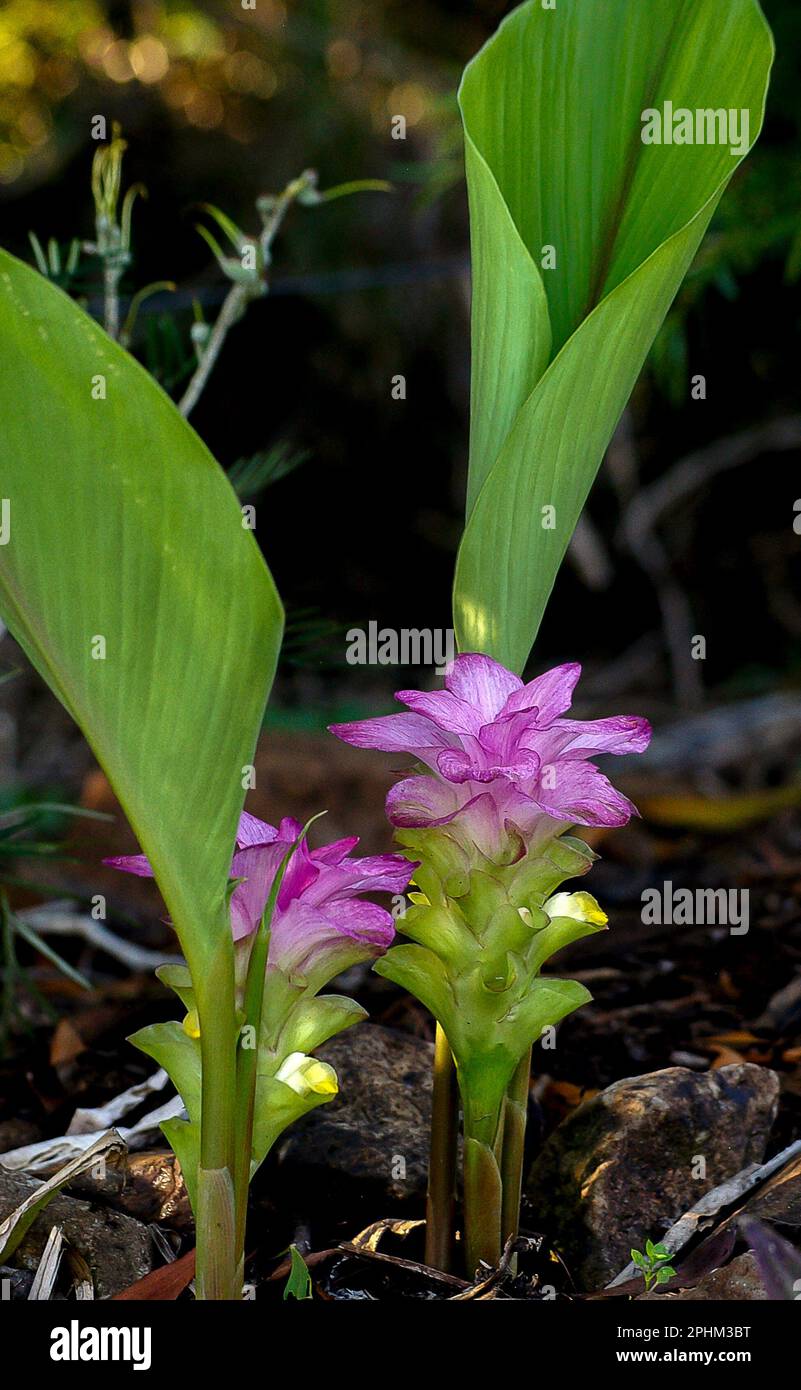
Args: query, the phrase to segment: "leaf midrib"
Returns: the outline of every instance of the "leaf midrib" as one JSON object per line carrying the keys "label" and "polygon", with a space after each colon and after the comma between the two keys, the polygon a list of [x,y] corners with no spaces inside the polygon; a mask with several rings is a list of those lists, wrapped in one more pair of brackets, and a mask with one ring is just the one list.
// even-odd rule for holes
{"label": "leaf midrib", "polygon": [[[605,296],[606,285],[613,259],[622,218],[635,178],[638,162],[638,150],[642,149],[641,130],[635,127],[632,132],[623,175],[617,196],[610,210],[607,227],[598,258],[597,267],[583,312],[571,332],[570,337]],[[643,109],[651,108],[670,63],[676,33],[685,12],[677,10],[663,47],[655,66],[652,80],[646,90]]]}

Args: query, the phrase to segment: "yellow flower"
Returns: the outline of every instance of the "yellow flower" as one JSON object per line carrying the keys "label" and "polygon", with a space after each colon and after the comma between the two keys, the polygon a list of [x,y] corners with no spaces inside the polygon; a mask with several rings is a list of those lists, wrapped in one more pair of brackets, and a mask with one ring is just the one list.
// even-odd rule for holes
{"label": "yellow flower", "polygon": [[603,927],[608,924],[608,917],[592,895],[584,891],[572,893],[563,892],[555,895],[544,904],[544,909],[551,919],[558,917],[568,917],[594,926]]}
{"label": "yellow flower", "polygon": [[338,1082],[335,1070],[326,1063],[300,1052],[293,1052],[285,1059],[274,1078],[287,1085],[299,1095],[304,1096],[311,1094],[333,1096],[338,1093]]}
{"label": "yellow flower", "polygon": [[200,1038],[200,1025],[197,1010],[193,1008],[186,1013],[183,1022],[183,1031],[191,1038]]}

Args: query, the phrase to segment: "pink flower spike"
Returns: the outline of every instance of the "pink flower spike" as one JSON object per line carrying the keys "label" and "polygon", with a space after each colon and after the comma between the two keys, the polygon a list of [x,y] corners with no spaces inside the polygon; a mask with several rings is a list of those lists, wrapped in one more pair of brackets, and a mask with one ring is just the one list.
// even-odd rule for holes
{"label": "pink flower spike", "polygon": [[582,669],[578,663],[562,664],[524,684],[518,676],[484,654],[459,654],[445,678],[445,690],[433,692],[399,691],[396,696],[410,708],[408,713],[332,727],[332,733],[355,746],[402,751],[430,768],[430,774],[405,779],[388,793],[386,811],[393,824],[410,828],[458,823],[466,834],[468,821],[483,851],[501,845],[510,826],[531,844],[572,824],[607,826],[624,824],[636,810],[589,760],[598,755],[643,752],[652,734],[648,720],[627,716],[585,721],[564,718]]}
{"label": "pink flower spike", "polygon": [[[394,937],[393,917],[386,909],[361,897],[366,893],[403,894],[417,865],[396,854],[350,858],[359,840],[352,836],[312,850],[305,839],[297,844],[303,826],[292,818],[284,818],[277,829],[245,813],[241,820],[231,867],[231,878],[238,881],[230,901],[231,930],[236,942],[252,934],[259,928],[276,874],[291,847],[295,847],[287,862],[271,920],[268,965],[301,977],[305,971],[323,972],[326,982],[339,970],[384,953]],[[147,857],[138,855],[105,860],[109,865],[142,876],[153,877]]]}

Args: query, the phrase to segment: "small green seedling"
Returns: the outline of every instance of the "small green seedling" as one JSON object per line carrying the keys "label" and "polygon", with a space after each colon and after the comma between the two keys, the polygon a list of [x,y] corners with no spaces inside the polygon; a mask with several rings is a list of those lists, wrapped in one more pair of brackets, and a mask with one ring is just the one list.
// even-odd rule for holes
{"label": "small green seedling", "polygon": [[291,1267],[283,1295],[285,1301],[291,1298],[306,1300],[313,1298],[311,1278],[307,1265],[294,1243],[289,1249],[291,1261]]}
{"label": "small green seedling", "polygon": [[670,1253],[663,1244],[654,1244],[649,1238],[646,1242],[645,1254],[633,1248],[630,1253],[632,1260],[641,1272],[644,1278],[646,1293],[650,1290],[653,1285],[662,1285],[675,1275],[676,1271],[669,1263]]}

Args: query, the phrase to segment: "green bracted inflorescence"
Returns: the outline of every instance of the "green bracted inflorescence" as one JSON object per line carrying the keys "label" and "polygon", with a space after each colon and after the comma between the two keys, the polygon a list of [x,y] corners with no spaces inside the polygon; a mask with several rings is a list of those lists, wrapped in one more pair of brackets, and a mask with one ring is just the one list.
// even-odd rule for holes
{"label": "green bracted inflorescence", "polygon": [[[333,1099],[339,1089],[334,1069],[309,1054],[337,1033],[365,1019],[366,1011],[354,1001],[338,994],[317,995],[328,979],[289,976],[274,966],[268,966],[265,976],[263,1004],[258,1040],[250,1037],[240,1009],[239,1055],[255,1046],[258,1052],[252,1123],[251,1178],[285,1129],[312,1109]],[[161,966],[156,974],[179,996],[187,1011],[183,1022],[173,1021],[147,1026],[129,1039],[168,1072],[182,1099],[188,1116],[163,1122],[162,1129],[179,1158],[193,1203],[196,1195],[193,1189],[199,1151],[201,1084],[201,1053],[194,992],[188,970],[182,965]],[[242,999],[249,941],[237,944],[238,999]]]}
{"label": "green bracted inflorescence", "polygon": [[[592,996],[579,982],[540,975],[542,967],[556,951],[587,935],[605,929],[607,919],[589,893],[555,893],[563,882],[586,873],[597,856],[581,841],[566,834],[527,849],[519,835],[509,834],[506,853],[493,862],[450,827],[396,831],[396,842],[407,857],[420,861],[414,880],[420,891],[396,926],[411,941],[394,947],[375,965],[376,971],[412,993],[430,1010],[446,1033],[455,1062],[464,1114],[465,1203],[496,1214],[500,1205],[500,1149],[502,1144],[506,1093],[517,1067],[536,1039]],[[477,1242],[474,1255],[496,1254],[501,1237],[500,1228],[489,1241]]]}

